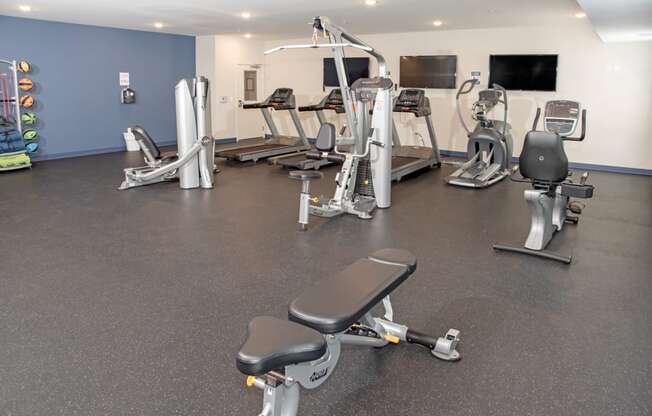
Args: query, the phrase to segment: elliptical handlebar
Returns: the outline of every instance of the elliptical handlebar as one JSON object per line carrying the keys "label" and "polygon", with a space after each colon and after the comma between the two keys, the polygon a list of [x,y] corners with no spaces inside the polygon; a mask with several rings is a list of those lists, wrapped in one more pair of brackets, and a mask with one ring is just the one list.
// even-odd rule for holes
{"label": "elliptical handlebar", "polygon": [[501,135],[503,140],[504,140],[507,129],[508,106],[507,90],[503,87],[500,85],[496,83],[493,84],[493,89],[501,91],[501,92],[503,96],[503,100],[499,100],[504,106],[504,119],[503,130]]}
{"label": "elliptical handlebar", "polygon": [[[476,84],[476,79],[470,79],[463,82],[460,86],[457,92],[456,97],[456,107],[459,118],[461,123],[463,127],[467,132],[467,134],[471,134],[471,131],[464,120],[460,105],[460,101],[459,99],[461,95],[466,95],[472,91]],[[468,83],[470,85],[467,90],[465,87]]]}
{"label": "elliptical handlebar", "polygon": [[[456,99],[457,99],[462,95],[468,94],[472,91],[476,84],[476,79],[470,79],[463,82],[458,90],[456,95]],[[464,88],[467,84],[471,84],[468,90],[464,90]]]}

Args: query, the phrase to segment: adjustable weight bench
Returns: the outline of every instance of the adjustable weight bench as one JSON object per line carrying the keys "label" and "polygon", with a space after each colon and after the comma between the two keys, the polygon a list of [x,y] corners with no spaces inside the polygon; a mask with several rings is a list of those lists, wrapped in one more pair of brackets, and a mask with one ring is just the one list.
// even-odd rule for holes
{"label": "adjustable weight bench", "polygon": [[[461,358],[456,349],[459,339],[459,331],[451,328],[445,337],[435,338],[394,322],[390,294],[416,270],[417,259],[407,251],[395,249],[383,249],[357,261],[332,278],[323,281],[307,290],[289,305],[289,321],[271,317],[256,317],[249,323],[247,337],[237,356],[236,363],[238,369],[247,376],[247,385],[258,387],[264,391],[263,409],[259,416],[297,416],[299,401],[299,385],[309,390],[318,387],[330,377],[338,361],[342,344],[376,347],[382,347],[403,341],[424,346],[437,358],[447,361],[456,361]],[[371,310],[382,302],[385,312],[383,318],[372,316]]]}

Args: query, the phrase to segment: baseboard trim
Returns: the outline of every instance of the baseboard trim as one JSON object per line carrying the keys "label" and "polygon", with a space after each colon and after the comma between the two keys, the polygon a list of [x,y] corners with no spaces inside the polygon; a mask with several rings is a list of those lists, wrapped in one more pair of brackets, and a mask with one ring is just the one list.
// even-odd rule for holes
{"label": "baseboard trim", "polygon": [[[635,168],[615,166],[583,163],[569,162],[570,169],[582,169],[594,171],[613,173],[652,176],[652,169]],[[440,154],[445,157],[466,158],[466,152],[445,150],[441,150]],[[513,157],[512,162],[517,165],[519,161],[518,157]]]}
{"label": "baseboard trim", "polygon": [[572,169],[581,169],[613,173],[628,174],[648,176],[652,176],[652,169],[633,168],[627,167],[614,166],[606,165],[601,165],[582,163],[578,163],[570,162],[569,164]]}
{"label": "baseboard trim", "polygon": [[[573,169],[584,169],[594,171],[613,173],[638,175],[647,176],[652,176],[652,169],[647,169],[595,164],[570,162],[569,166]],[[34,162],[68,158],[88,156],[126,151],[126,145],[120,146],[103,148],[84,151],[66,152],[38,156],[34,155],[29,155]],[[440,150],[441,155],[445,157],[464,158],[467,152],[447,150]],[[215,139],[215,144],[230,144],[238,142],[235,137]],[[175,146],[176,140],[171,140],[157,143],[160,147]],[[307,138],[312,145],[316,142],[316,138]],[[518,158],[514,157],[513,162],[518,164]]]}
{"label": "baseboard trim", "polygon": [[[56,153],[44,155],[36,155],[30,154],[30,158],[35,162],[42,161],[89,156],[127,151],[125,144],[121,146],[109,147],[83,151],[67,152]],[[215,139],[215,144],[227,144],[236,142],[236,137],[231,138]],[[169,140],[167,141],[161,141],[157,142],[158,147],[176,146],[176,140]]]}

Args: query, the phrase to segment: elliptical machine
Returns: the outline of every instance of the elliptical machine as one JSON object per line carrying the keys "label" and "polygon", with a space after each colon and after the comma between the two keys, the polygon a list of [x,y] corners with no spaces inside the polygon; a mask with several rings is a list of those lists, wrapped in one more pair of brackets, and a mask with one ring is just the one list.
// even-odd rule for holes
{"label": "elliptical machine", "polygon": [[569,179],[571,175],[563,145],[563,141],[584,141],[586,129],[586,110],[581,110],[581,135],[577,137],[570,137],[575,131],[579,121],[580,103],[575,101],[557,100],[546,102],[544,124],[545,131],[536,131],[542,109],[538,108],[532,131],[527,133],[519,160],[519,167],[513,171],[520,170],[521,178],[510,177],[513,181],[531,183],[533,189],[525,190],[524,197],[531,211],[532,219],[529,233],[523,248],[504,245],[494,245],[494,249],[532,255],[559,261],[567,264],[571,263],[572,257],[544,251],[556,232],[561,230],[565,223],[577,224],[584,205],[569,200],[572,198],[592,198],[595,186],[587,184],[588,171],[582,175],[579,183],[574,183]]}
{"label": "elliptical machine", "polygon": [[141,186],[179,179],[180,189],[191,189],[200,187],[207,189],[213,188],[215,166],[214,159],[214,140],[211,134],[211,129],[209,104],[209,81],[204,76],[192,79],[182,79],[175,87],[175,91],[178,155],[163,155],[152,139],[141,127],[135,126],[131,129],[144,155],[147,166],[124,169],[125,178],[118,189],[123,190]]}
{"label": "elliptical machine", "polygon": [[[472,132],[464,120],[460,105],[460,97],[470,93],[479,81],[473,78],[462,83],[456,95],[456,105],[459,118],[468,136],[467,154],[468,160],[449,176],[445,178],[446,182],[452,185],[474,188],[485,188],[498,182],[509,175],[513,150],[513,143],[511,127],[507,122],[508,112],[507,90],[495,83],[493,87],[479,92],[479,99],[472,105],[473,119],[478,122]],[[497,104],[502,104],[504,108],[504,120],[496,120],[488,118],[488,114]]]}

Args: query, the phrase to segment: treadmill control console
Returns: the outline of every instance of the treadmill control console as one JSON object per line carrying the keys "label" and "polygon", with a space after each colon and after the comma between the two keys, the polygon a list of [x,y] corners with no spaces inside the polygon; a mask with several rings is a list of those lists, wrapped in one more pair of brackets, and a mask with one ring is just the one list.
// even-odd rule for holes
{"label": "treadmill control console", "polygon": [[416,89],[404,89],[395,100],[393,111],[396,112],[407,112],[415,114],[418,117],[426,116],[431,114],[429,99],[425,95],[424,90]]}
{"label": "treadmill control console", "polygon": [[277,88],[272,95],[265,100],[262,104],[267,107],[271,107],[277,110],[290,110],[295,108],[295,101],[292,88]]}
{"label": "treadmill control console", "polygon": [[343,101],[341,90],[338,88],[331,90],[324,103],[324,108],[327,109],[334,110],[338,113],[344,112]]}
{"label": "treadmill control console", "polygon": [[567,137],[573,134],[578,124],[580,113],[580,103],[575,101],[565,100],[554,100],[546,103],[544,118],[544,124],[546,131],[559,134],[562,137]]}

